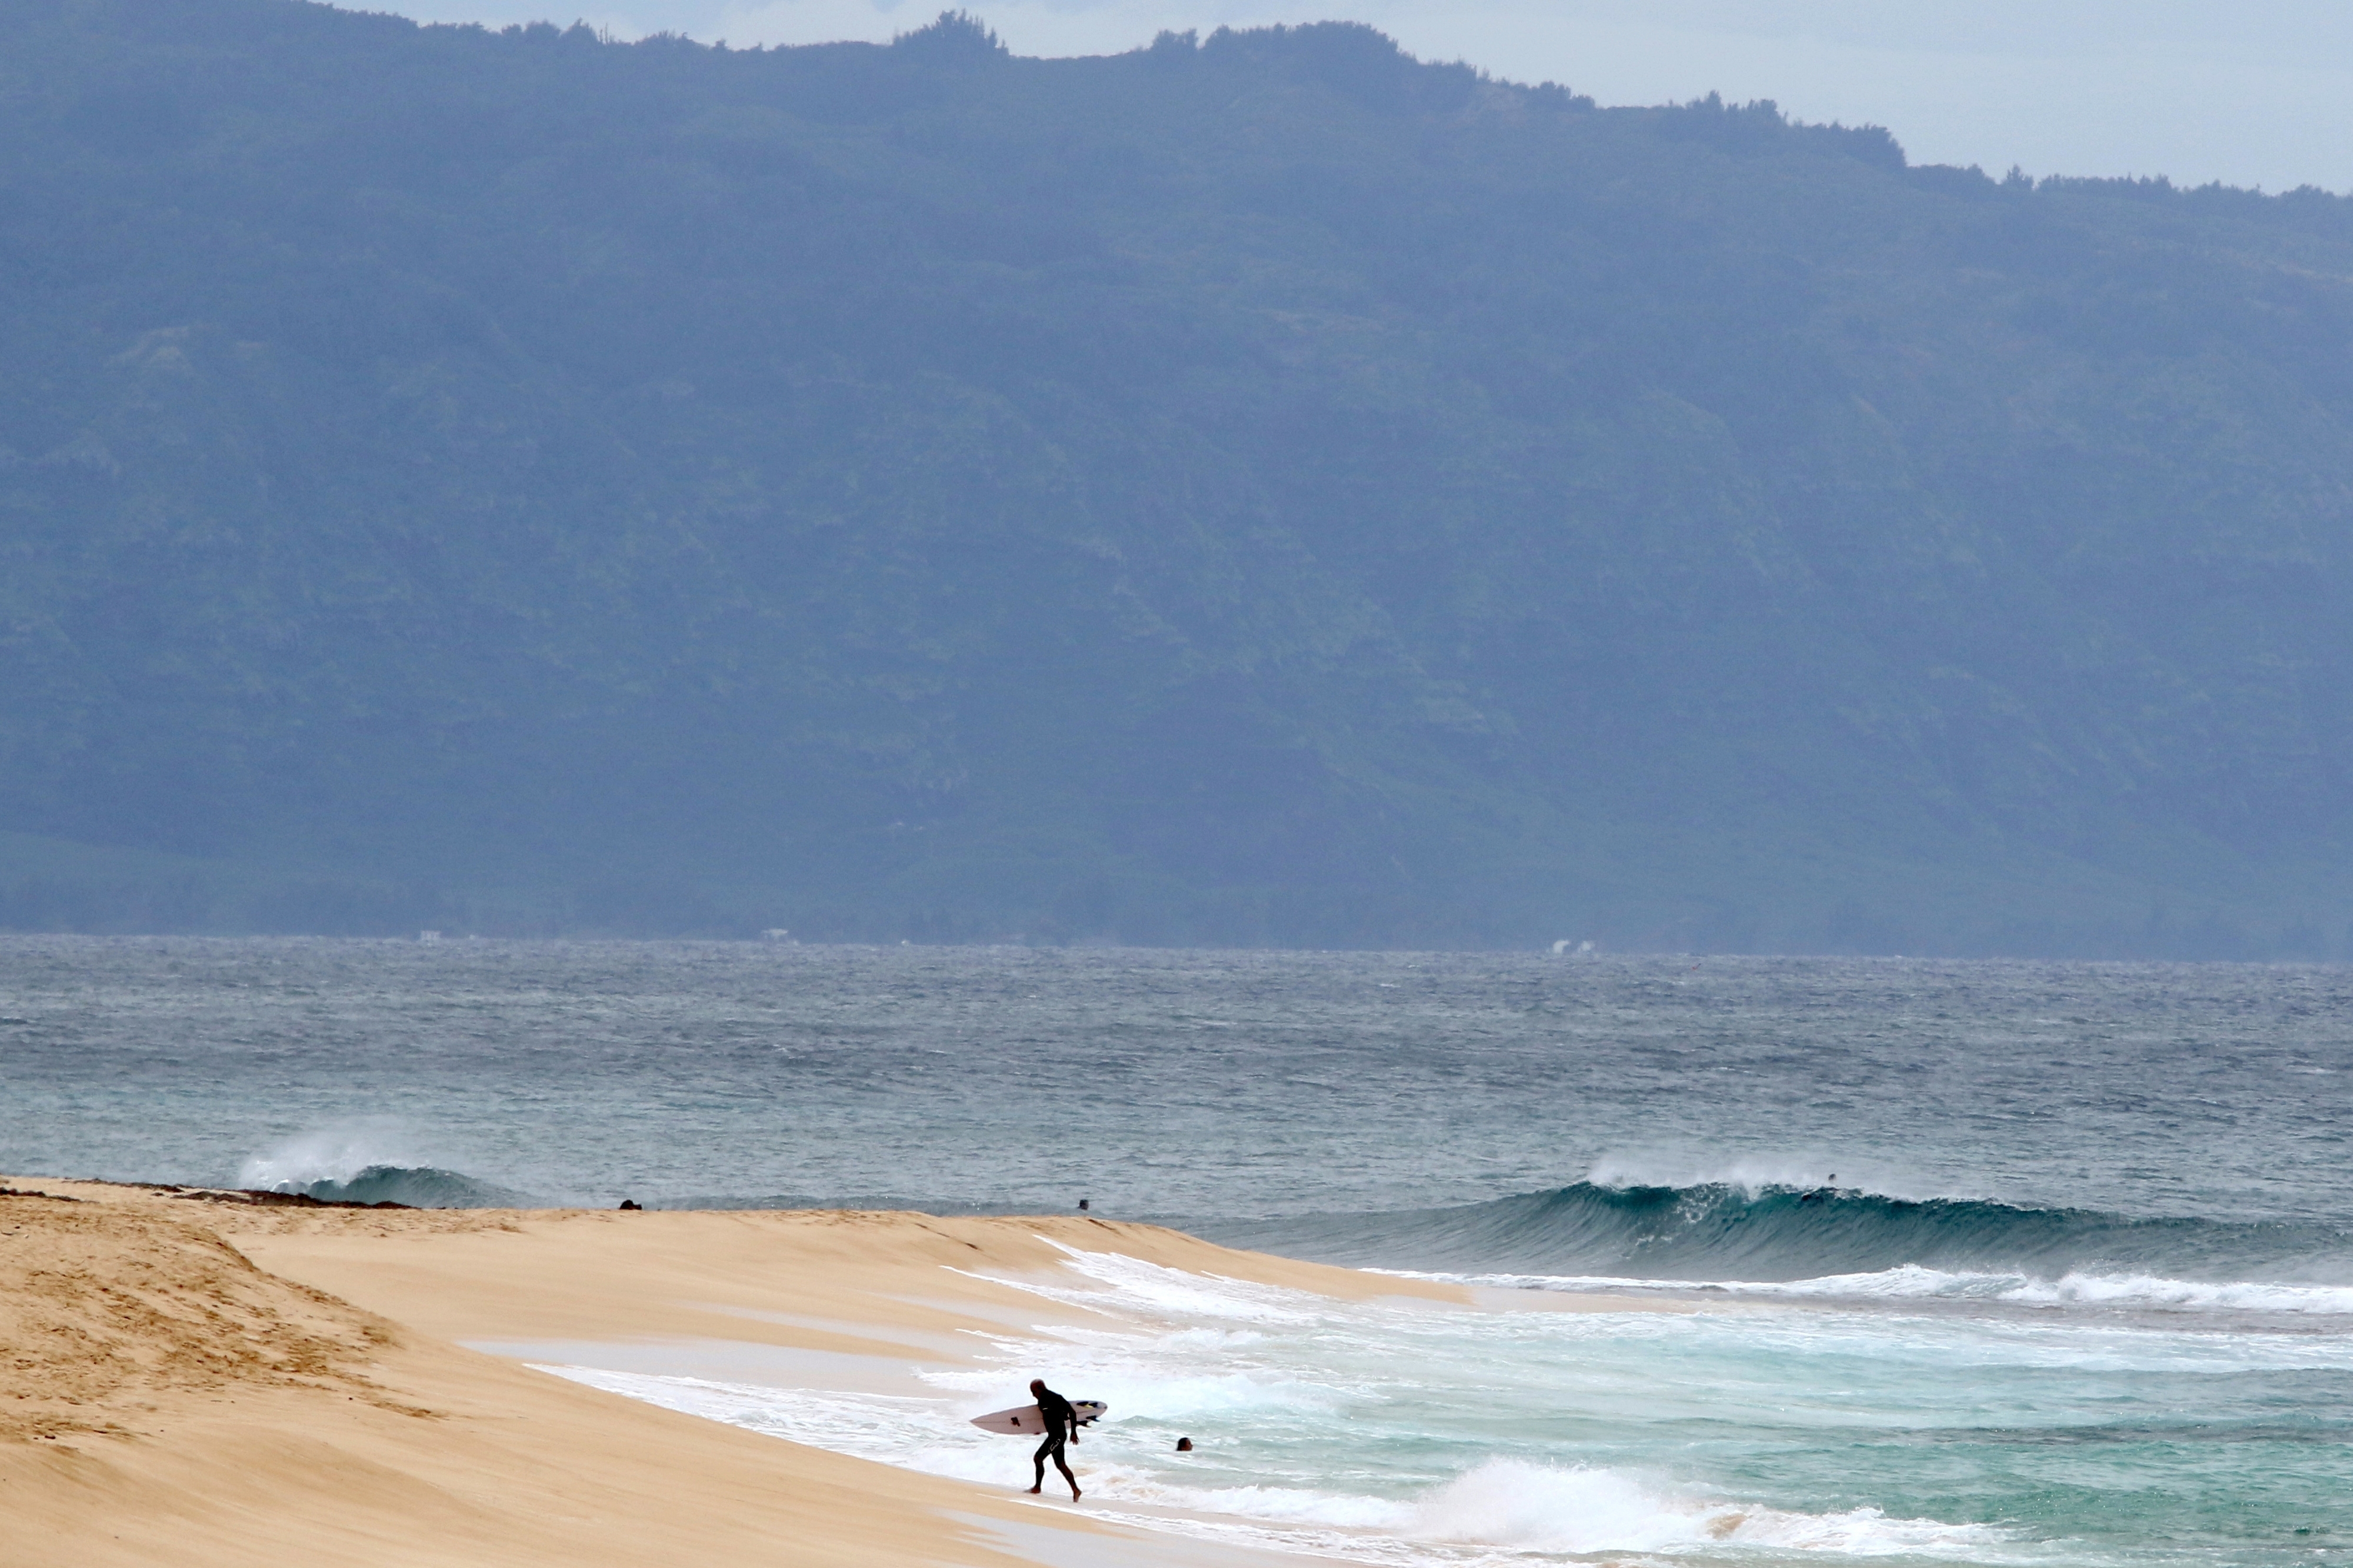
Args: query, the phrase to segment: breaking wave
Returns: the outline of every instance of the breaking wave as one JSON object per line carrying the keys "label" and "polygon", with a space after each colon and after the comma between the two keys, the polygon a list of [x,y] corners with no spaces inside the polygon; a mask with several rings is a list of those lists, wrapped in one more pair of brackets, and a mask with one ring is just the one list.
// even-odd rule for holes
{"label": "breaking wave", "polygon": [[534,1207],[536,1200],[526,1194],[457,1172],[430,1166],[413,1167],[376,1164],[364,1167],[345,1179],[322,1179],[301,1184],[282,1183],[269,1190],[297,1192],[322,1201],[369,1204],[390,1202],[414,1207],[437,1208]]}
{"label": "breaking wave", "polygon": [[361,1124],[305,1134],[243,1162],[235,1185],[247,1189],[303,1194],[325,1202],[398,1205],[434,1208],[526,1207],[539,1203],[532,1194],[457,1171],[406,1157],[396,1129]]}
{"label": "breaking wave", "polygon": [[1219,1227],[1218,1240],[1358,1266],[1527,1285],[1703,1288],[1767,1296],[1997,1300],[2021,1304],[2257,1311],[2353,1312],[2353,1235],[2326,1225],[2143,1216],[1953,1197],[1905,1198],[1862,1189],[1781,1184],[1612,1185],[1590,1181],[1472,1205],[1373,1215],[1303,1216]]}

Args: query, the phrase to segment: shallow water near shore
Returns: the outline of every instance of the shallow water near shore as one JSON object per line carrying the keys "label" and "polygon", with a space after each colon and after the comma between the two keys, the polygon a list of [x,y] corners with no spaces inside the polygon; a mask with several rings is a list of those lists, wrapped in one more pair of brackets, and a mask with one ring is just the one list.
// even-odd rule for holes
{"label": "shallow water near shore", "polygon": [[881,1394],[658,1370],[659,1351],[550,1368],[617,1393],[883,1461],[999,1485],[1028,1475],[1028,1445],[974,1432],[964,1418],[1006,1402],[1035,1373],[1124,1413],[1073,1450],[1092,1511],[1356,1562],[1455,1563],[1598,1553],[1755,1563],[1887,1557],[1952,1563],[2288,1563],[2353,1538],[2353,1498],[2345,1486],[2353,1344],[2335,1335],[2234,1335],[2072,1321],[2057,1314],[2008,1321],[1782,1308],[1715,1312],[1465,1310],[1402,1300],[1356,1305],[1234,1282],[1210,1286],[1117,1256],[1075,1253],[1076,1270],[1113,1291],[1038,1289],[1094,1306],[1103,1321],[996,1339],[976,1370],[922,1374],[922,1391]]}
{"label": "shallow water near shore", "polygon": [[244,1184],[418,1203],[885,1204],[1165,1218],[1232,1244],[1543,1296],[1600,1287],[1703,1311],[1582,1313],[1349,1304],[1169,1278],[1113,1257],[1073,1258],[1119,1305],[1099,1328],[1005,1337],[980,1368],[893,1395],[635,1366],[575,1372],[638,1395],[892,1462],[1000,1481],[1027,1461],[961,1418],[1006,1403],[1034,1368],[1115,1411],[1078,1453],[1095,1483],[1087,1505],[1193,1532],[1398,1564],[1593,1557],[1672,1561],[2273,1564],[2332,1558],[2353,1543],[2353,1168],[2345,1158],[2353,975],[2334,968],[809,948],[686,944],[117,941],[0,938],[0,1166],[26,1173]]}

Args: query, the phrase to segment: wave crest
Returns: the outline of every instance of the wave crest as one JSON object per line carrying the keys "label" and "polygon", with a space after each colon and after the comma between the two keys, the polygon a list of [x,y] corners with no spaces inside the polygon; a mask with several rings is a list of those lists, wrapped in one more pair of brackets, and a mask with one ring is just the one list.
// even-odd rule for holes
{"label": "wave crest", "polygon": [[430,1166],[412,1167],[379,1164],[366,1166],[343,1180],[323,1179],[303,1184],[284,1184],[268,1190],[301,1193],[322,1201],[369,1204],[388,1202],[419,1208],[504,1208],[534,1206],[529,1194],[457,1172]]}
{"label": "wave crest", "polygon": [[1405,1270],[1661,1285],[1780,1286],[1791,1293],[1992,1297],[2060,1304],[2145,1303],[2279,1310],[2278,1288],[2295,1287],[2312,1298],[2293,1310],[2337,1310],[2353,1283],[2353,1235],[2322,1225],[2178,1217],[2142,1218],[2089,1210],[2027,1206],[1974,1198],[1906,1198],[1855,1188],[1708,1182],[1691,1185],[1609,1185],[1589,1181],[1477,1205],[1378,1215],[1307,1216],[1222,1227],[1219,1239],[1345,1263]]}
{"label": "wave crest", "polygon": [[245,1189],[301,1194],[328,1202],[371,1204],[389,1202],[413,1207],[447,1208],[533,1206],[530,1194],[470,1174],[421,1161],[409,1154],[398,1129],[373,1123],[354,1123],[305,1134],[244,1161],[235,1184]]}

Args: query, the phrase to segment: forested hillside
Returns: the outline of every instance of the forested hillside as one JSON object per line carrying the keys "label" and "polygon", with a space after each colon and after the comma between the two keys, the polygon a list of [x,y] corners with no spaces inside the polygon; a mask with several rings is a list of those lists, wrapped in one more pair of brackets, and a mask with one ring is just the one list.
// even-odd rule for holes
{"label": "forested hillside", "polygon": [[2353,201],[1912,167],[1883,132],[1792,125],[1767,105],[1620,110],[1413,59],[1350,25],[1173,37],[1117,58],[1026,60],[955,17],[885,46],[736,51],[567,30],[431,28],[282,0],[0,0],[0,926],[16,929],[797,933],[822,938],[1460,945],[1579,940],[1648,949],[2339,957],[2353,941]]}

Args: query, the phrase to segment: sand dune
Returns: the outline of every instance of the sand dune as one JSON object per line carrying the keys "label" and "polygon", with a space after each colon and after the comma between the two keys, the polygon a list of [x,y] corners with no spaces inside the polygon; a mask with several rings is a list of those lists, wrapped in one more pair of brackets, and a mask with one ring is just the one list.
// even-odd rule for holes
{"label": "sand dune", "polygon": [[1079,1218],[949,1219],[906,1214],[409,1211],[251,1207],[164,1190],[11,1178],[0,1218],[0,1564],[91,1568],[112,1564],[402,1564],[1062,1563],[1175,1565],[1276,1560],[1138,1533],[997,1489],[913,1474],[658,1409],[462,1348],[465,1340],[690,1338],[923,1360],[955,1358],[961,1332],[1086,1312],[997,1281],[1056,1275],[1066,1258],[1050,1240],[1181,1268],[1356,1299],[1393,1293],[1465,1301],[1463,1292],[1229,1250],[1159,1227]]}

